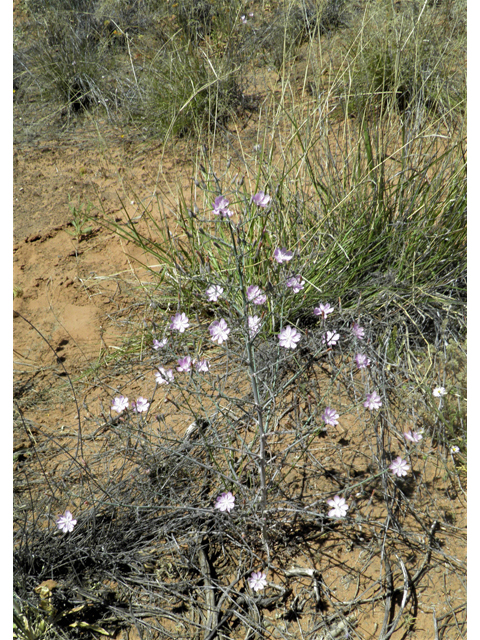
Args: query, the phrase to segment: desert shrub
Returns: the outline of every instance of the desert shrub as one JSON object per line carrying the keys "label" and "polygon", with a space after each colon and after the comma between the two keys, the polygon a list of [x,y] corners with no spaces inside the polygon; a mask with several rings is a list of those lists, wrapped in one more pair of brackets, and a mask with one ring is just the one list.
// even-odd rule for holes
{"label": "desert shrub", "polygon": [[356,43],[352,50],[353,79],[357,105],[361,112],[364,104],[380,104],[384,109],[390,106],[403,112],[407,109],[419,116],[427,110],[451,117],[453,111],[463,110],[465,101],[465,71],[459,62],[465,54],[465,38],[458,33],[459,15],[453,23],[435,9],[430,9],[424,4],[420,10],[416,3],[412,3],[394,13],[389,5],[381,6],[373,3],[363,16]]}
{"label": "desert shrub", "polygon": [[33,17],[32,25],[34,45],[30,47],[26,68],[35,81],[33,87],[37,93],[36,98],[46,103],[59,103],[67,108],[69,113],[77,113],[100,105],[108,111],[112,108],[115,91],[108,83],[109,68],[112,64],[107,50],[109,45],[102,35],[102,26],[94,14],[95,2],[91,0],[52,0],[46,3],[32,3],[28,5]]}
{"label": "desert shrub", "polygon": [[[54,109],[58,109],[58,103],[67,108],[69,114],[79,113],[99,107],[112,118],[120,105],[126,105],[126,112],[139,93],[136,71],[140,72],[140,65],[132,60],[133,38],[139,39],[145,32],[154,31],[156,25],[155,42],[162,41],[164,33],[158,23],[165,16],[164,12],[157,11],[156,20],[152,22],[153,10],[145,3],[131,3],[111,0],[51,0],[45,3],[29,3],[32,19],[28,29],[35,44],[30,46],[24,66],[23,77],[28,73],[35,81],[29,83],[35,91],[36,98],[46,103],[56,103]],[[16,55],[22,57],[23,50],[19,49]]]}
{"label": "desert shrub", "polygon": [[[36,47],[36,55],[34,61],[34,72],[41,83],[43,95],[50,100],[55,100],[63,104],[72,112],[80,112],[100,105],[109,110],[108,102],[114,97],[115,90],[109,86],[106,78],[110,72],[108,67],[109,57],[108,53],[92,41],[92,35],[81,35],[72,29],[69,34],[64,32],[57,37],[50,32],[43,37],[39,37]],[[52,37],[57,39],[56,45],[51,42]]]}
{"label": "desert shrub", "polygon": [[239,71],[228,58],[210,59],[207,54],[189,44],[179,44],[175,41],[161,50],[140,78],[140,97],[137,104],[138,114],[143,125],[163,136],[193,134],[203,134],[207,131],[226,124],[231,115],[245,103]]}
{"label": "desert shrub", "polygon": [[194,42],[204,38],[211,33],[212,27],[212,19],[218,14],[213,2],[206,0],[180,0],[180,2],[176,3],[175,12],[178,23],[185,32],[188,38]]}
{"label": "desert shrub", "polygon": [[301,45],[317,37],[346,26],[348,18],[344,0],[328,0],[324,1],[304,0],[300,2],[287,2],[284,7],[277,9],[273,16],[262,24],[256,31],[256,40],[255,45],[260,49],[265,49],[277,69],[281,69],[283,64],[295,55]]}
{"label": "desert shrub", "polygon": [[177,23],[188,40],[195,44],[199,44],[208,37],[214,42],[226,44],[234,37],[240,23],[240,18],[244,4],[239,0],[180,0],[173,8]]}

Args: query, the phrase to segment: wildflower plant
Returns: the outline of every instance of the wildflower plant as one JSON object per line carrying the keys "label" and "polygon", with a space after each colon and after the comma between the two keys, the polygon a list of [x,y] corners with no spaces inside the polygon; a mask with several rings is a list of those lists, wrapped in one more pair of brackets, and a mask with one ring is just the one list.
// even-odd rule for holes
{"label": "wildflower plant", "polygon": [[[436,434],[444,430],[446,405],[458,397],[435,354],[462,315],[463,261],[459,258],[465,241],[463,146],[449,150],[443,130],[418,132],[419,110],[410,110],[401,121],[361,116],[344,122],[338,132],[354,146],[344,153],[328,146],[336,136],[334,118],[327,118],[334,94],[337,111],[351,109],[352,101],[339,85],[318,96],[315,67],[312,63],[312,107],[288,113],[290,130],[285,138],[284,103],[262,102],[262,113],[275,113],[271,135],[259,137],[250,157],[247,149],[233,175],[205,145],[199,153],[197,173],[189,195],[182,189],[177,203],[159,196],[157,208],[144,207],[140,223],[123,210],[121,223],[111,222],[107,210],[98,219],[153,257],[152,282],[142,283],[155,303],[134,327],[138,333],[127,348],[117,349],[128,362],[129,384],[105,385],[98,416],[87,394],[79,407],[75,439],[67,428],[49,438],[60,445],[55,473],[45,472],[45,489],[37,508],[22,485],[36,461],[23,462],[24,451],[15,452],[20,465],[16,565],[24,575],[17,585],[39,584],[53,577],[67,580],[77,603],[86,601],[85,585],[118,583],[124,602],[107,593],[108,614],[89,630],[98,634],[119,611],[149,636],[151,618],[153,635],[205,636],[249,634],[264,635],[264,598],[251,599],[274,581],[267,607],[282,603],[281,636],[297,638],[297,603],[289,595],[298,576],[312,583],[312,597],[305,600],[302,625],[305,636],[355,634],[350,614],[378,604],[379,595],[368,591],[374,583],[389,608],[393,589],[410,598],[415,586],[422,593],[425,564],[451,562],[435,541],[434,510],[433,487],[427,486],[426,507],[418,486],[431,473]],[[214,141],[226,133],[220,98],[249,110],[231,67],[220,64],[213,50],[238,51],[245,42],[262,42],[273,32],[285,34],[281,49],[287,54],[289,30],[250,17],[241,3],[182,0],[177,3],[154,3],[166,16],[159,29],[162,55],[142,55],[143,34],[124,37],[134,81],[129,96],[158,94],[161,108],[151,109],[152,117],[167,118],[165,145],[171,132],[186,136],[194,114],[201,114]],[[445,433],[434,474],[461,498],[462,484],[458,468],[465,445],[460,432]],[[41,525],[66,491],[82,524],[81,536],[50,536]],[[285,8],[311,41],[326,30],[327,10],[343,3],[331,0],[321,16],[312,2]],[[329,568],[321,589],[317,569],[292,560],[302,539]],[[356,575],[359,593],[347,604],[332,597],[331,583],[343,571],[350,581]],[[382,610],[381,636],[392,636],[400,619]],[[362,563],[352,567],[350,556],[336,560],[351,543],[361,548]],[[54,528],[70,534],[77,521],[66,511]],[[269,141],[282,137],[281,163],[275,165]],[[432,8],[422,8],[407,33],[416,42],[417,25]],[[188,36],[189,43],[171,54],[176,38]],[[389,127],[403,136],[397,148],[388,136]],[[145,87],[145,78],[156,72],[159,86]],[[323,622],[318,630],[318,609],[333,611]],[[410,574],[406,590],[402,580],[406,557]],[[409,531],[408,516],[415,513],[415,536]],[[422,433],[406,429],[405,424],[422,424]],[[423,344],[428,344],[428,362],[421,362]],[[446,127],[448,112],[435,116]],[[23,431],[31,437],[31,425],[24,420]],[[282,97],[290,85],[282,75]],[[431,74],[431,63],[418,72]]]}

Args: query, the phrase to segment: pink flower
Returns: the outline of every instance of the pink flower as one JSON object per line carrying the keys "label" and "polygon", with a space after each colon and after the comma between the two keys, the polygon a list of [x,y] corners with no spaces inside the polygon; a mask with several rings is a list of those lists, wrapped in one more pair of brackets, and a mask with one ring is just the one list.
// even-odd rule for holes
{"label": "pink flower", "polygon": [[382,404],[380,396],[379,397],[375,391],[370,394],[367,394],[366,399],[363,406],[367,409],[371,410],[375,410],[379,408]]}
{"label": "pink flower", "polygon": [[227,216],[229,217],[233,215],[233,212],[228,209],[229,201],[225,197],[221,196],[217,196],[215,199],[214,204],[213,214],[223,216]]}
{"label": "pink flower", "polygon": [[171,319],[172,321],[170,325],[170,329],[178,331],[182,334],[189,325],[189,321],[185,313],[178,313],[173,317]]}
{"label": "pink flower", "polygon": [[364,328],[360,326],[356,323],[355,322],[352,326],[352,333],[359,339],[363,339],[364,337],[365,332]]}
{"label": "pink flower", "polygon": [[155,373],[156,381],[158,385],[169,384],[174,381],[174,375],[172,369],[166,370],[162,367],[159,367],[158,372]]}
{"label": "pink flower", "polygon": [[223,318],[215,321],[210,324],[209,330],[211,337],[212,341],[218,342],[219,345],[228,339],[228,335],[230,331],[226,322]]}
{"label": "pink flower", "polygon": [[281,346],[285,348],[295,349],[297,345],[297,342],[301,339],[301,335],[296,328],[288,325],[278,334],[279,341]]}
{"label": "pink flower", "polygon": [[65,533],[72,532],[77,522],[73,517],[70,511],[66,510],[64,514],[57,517],[56,524],[59,529]]}
{"label": "pink flower", "polygon": [[177,362],[178,362],[177,371],[180,372],[184,372],[186,373],[191,371],[191,367],[192,363],[190,356],[185,356],[184,358],[180,358]]}
{"label": "pink flower", "polygon": [[370,361],[371,362],[369,358],[363,354],[358,353],[355,357],[355,360],[358,368],[361,369],[365,368],[370,365]]}
{"label": "pink flower", "polygon": [[408,432],[404,432],[404,438],[408,440],[415,443],[419,442],[423,437],[420,433],[414,431],[414,433],[410,429]]}
{"label": "pink flower", "polygon": [[205,359],[203,359],[199,361],[194,363],[195,367],[198,372],[208,372],[209,370],[209,362]]}
{"label": "pink flower", "polygon": [[332,426],[336,426],[338,423],[339,414],[333,409],[329,408],[331,407],[326,407],[323,414],[321,416],[322,420],[327,424]]}
{"label": "pink flower", "polygon": [[146,398],[140,397],[139,397],[136,402],[132,400],[132,409],[134,413],[138,413],[147,412],[149,408],[150,404]]}
{"label": "pink flower", "polygon": [[164,338],[160,341],[156,339],[153,340],[153,348],[156,350],[160,349],[158,348],[163,348],[167,343],[167,338]]}
{"label": "pink flower", "polygon": [[328,516],[332,518],[341,518],[345,517],[349,506],[346,502],[344,498],[342,498],[335,494],[334,498],[327,501],[327,504],[333,508],[329,511]]}
{"label": "pink flower", "polygon": [[410,467],[405,460],[404,461],[399,455],[395,460],[394,459],[389,467],[393,474],[399,477],[406,476],[408,471],[409,471]]}
{"label": "pink flower", "polygon": [[314,315],[319,316],[320,316],[324,319],[326,319],[328,314],[332,313],[334,309],[329,303],[319,303],[318,307],[314,308]]}
{"label": "pink flower", "polygon": [[261,318],[255,315],[256,316],[248,316],[248,322],[249,334],[250,338],[253,338],[257,335],[260,330]]}
{"label": "pink flower", "polygon": [[257,305],[260,305],[265,303],[267,299],[263,291],[256,285],[252,285],[247,288],[247,299]]}
{"label": "pink flower", "polygon": [[221,286],[217,285],[211,285],[206,291],[206,295],[208,300],[214,302],[216,302],[219,298],[223,292],[224,290]]}
{"label": "pink flower", "polygon": [[286,287],[292,288],[293,292],[297,293],[304,288],[305,282],[300,275],[299,275],[289,278],[286,282]]}
{"label": "pink flower", "polygon": [[224,492],[217,497],[215,505],[215,508],[223,512],[226,511],[228,514],[234,507],[235,499],[234,495],[230,492]]}
{"label": "pink flower", "polygon": [[274,252],[274,258],[279,264],[290,261],[293,257],[293,252],[288,250],[284,248],[277,248]]}
{"label": "pink flower", "polygon": [[248,578],[248,582],[251,589],[255,591],[259,591],[264,589],[267,584],[266,578],[266,574],[262,572],[252,572],[251,576]]}
{"label": "pink flower", "polygon": [[340,338],[339,334],[334,331],[327,331],[326,334],[323,334],[322,339],[322,344],[326,344],[328,346],[335,346],[338,341]]}
{"label": "pink flower", "polygon": [[111,409],[116,412],[120,414],[121,413],[126,409],[128,408],[128,398],[122,395],[113,399]]}
{"label": "pink flower", "polygon": [[266,207],[269,203],[271,200],[271,196],[267,195],[262,191],[260,191],[252,197],[252,200],[257,206],[262,207]]}
{"label": "pink flower", "polygon": [[240,19],[243,24],[246,24],[247,23],[247,19],[246,19],[245,15],[241,15],[243,16],[240,16]]}

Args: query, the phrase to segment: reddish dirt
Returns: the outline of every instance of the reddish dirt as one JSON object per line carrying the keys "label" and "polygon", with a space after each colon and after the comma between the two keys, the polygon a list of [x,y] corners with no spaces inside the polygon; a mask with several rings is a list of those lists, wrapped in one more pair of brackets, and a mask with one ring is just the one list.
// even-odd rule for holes
{"label": "reddish dirt", "polygon": [[[94,140],[89,144],[71,140],[37,145],[29,149],[14,149],[14,287],[21,291],[14,301],[15,367],[42,367],[42,360],[50,348],[16,313],[21,314],[37,328],[56,350],[61,347],[63,357],[70,370],[77,371],[89,364],[102,348],[115,346],[119,337],[104,316],[112,309],[106,279],[114,281],[123,274],[124,279],[146,278],[147,274],[134,259],[143,260],[142,252],[132,244],[121,240],[99,224],[93,224],[92,232],[76,237],[68,197],[76,206],[80,197],[83,206],[90,202],[95,210],[124,219],[123,205],[133,219],[142,210],[133,198],[146,200],[152,193],[152,180],[148,189],[147,182],[158,168],[159,151],[146,152],[136,149],[128,153],[120,137],[116,148],[111,146],[108,154],[99,151]],[[164,164],[163,177],[174,183],[178,175],[176,161]],[[129,185],[135,185],[135,197]]]}

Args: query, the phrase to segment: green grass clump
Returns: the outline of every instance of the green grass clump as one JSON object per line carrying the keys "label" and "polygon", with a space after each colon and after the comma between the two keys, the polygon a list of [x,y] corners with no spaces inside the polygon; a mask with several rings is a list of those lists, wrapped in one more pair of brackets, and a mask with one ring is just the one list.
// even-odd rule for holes
{"label": "green grass clump", "polygon": [[363,26],[351,50],[351,67],[356,106],[361,110],[367,105],[381,105],[383,110],[393,106],[402,112],[409,110],[418,116],[426,109],[451,118],[453,108],[464,108],[466,95],[464,74],[458,67],[458,61],[463,60],[466,54],[466,36],[459,27],[461,23],[460,5],[452,21],[452,14],[424,4],[406,3],[395,10],[390,3],[369,3],[362,18]]}
{"label": "green grass clump", "polygon": [[207,130],[213,130],[218,126],[224,126],[232,114],[241,106],[244,99],[237,68],[228,60],[210,59],[207,54],[187,44],[181,47],[176,43],[172,46],[167,45],[152,62],[142,79],[140,85],[142,99],[139,109],[139,117],[144,124],[162,136],[182,136],[193,133],[201,134]]}
{"label": "green grass clump", "polygon": [[313,41],[321,35],[324,35],[346,26],[348,22],[348,14],[345,0],[303,0],[299,2],[283,3],[256,31],[256,44],[258,48],[266,51],[268,60],[272,62],[276,69],[280,70],[298,55],[302,44]]}
{"label": "green grass clump", "polygon": [[28,4],[33,16],[34,44],[29,48],[23,71],[35,79],[33,85],[37,93],[37,100],[66,107],[69,113],[80,113],[102,107],[108,114],[115,104],[115,89],[109,81],[112,67],[110,44],[101,24],[94,15],[95,3],[91,0],[52,0],[44,5]]}
{"label": "green grass clump", "polygon": [[[220,194],[228,198],[235,214],[235,239],[242,252],[242,263],[247,283],[256,284],[267,290],[275,279],[274,249],[282,246],[294,251],[296,256],[289,266],[292,275],[301,275],[307,283],[300,294],[285,298],[283,310],[286,320],[308,324],[317,301],[341,301],[343,309],[361,309],[378,318],[400,318],[401,334],[427,334],[434,340],[445,312],[457,329],[463,327],[462,314],[466,291],[466,170],[461,144],[444,151],[434,138],[417,139],[387,153],[388,144],[365,124],[358,134],[356,147],[335,162],[325,163],[323,157],[334,156],[327,137],[307,144],[298,131],[304,150],[302,158],[305,169],[302,179],[294,180],[297,164],[265,168],[251,178],[250,187],[237,185],[226,178],[220,181],[215,172],[204,170],[196,182],[203,201],[200,206],[180,200],[173,220],[168,221],[159,199],[157,212],[144,211],[150,230],[142,234],[132,222],[122,227],[104,220],[124,237],[136,243],[157,260],[166,279],[179,285],[188,305],[200,305],[208,285],[214,283],[229,287],[234,249],[229,226],[212,213],[214,198]],[[251,203],[251,196],[260,188],[272,196],[270,206],[262,210]]]}

